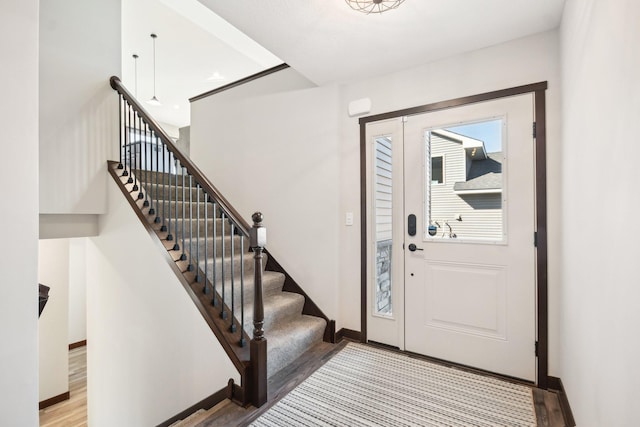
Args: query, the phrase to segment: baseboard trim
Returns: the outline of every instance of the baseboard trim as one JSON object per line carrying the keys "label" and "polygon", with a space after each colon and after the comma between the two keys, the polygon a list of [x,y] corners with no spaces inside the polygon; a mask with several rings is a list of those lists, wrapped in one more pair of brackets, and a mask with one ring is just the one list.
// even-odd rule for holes
{"label": "baseboard trim", "polygon": [[87,340],[84,340],[69,344],[69,350],[72,350],[76,348],[82,347],[87,345]]}
{"label": "baseboard trim", "polygon": [[361,340],[361,332],[345,328],[341,328],[335,335],[335,342],[337,343],[341,342],[344,338],[358,342],[362,341]]}
{"label": "baseboard trim", "polygon": [[39,410],[40,410],[44,409],[53,405],[70,399],[70,392],[68,391],[66,392],[61,394],[39,402]]}
{"label": "baseboard trim", "polygon": [[157,425],[157,427],[167,427],[174,423],[178,421],[186,418],[195,412],[201,409],[208,410],[224,400],[229,397],[228,395],[229,387],[225,385],[225,387],[188,408],[178,414],[163,422]]}
{"label": "baseboard trim", "polygon": [[571,410],[568,398],[561,379],[557,377],[548,376],[548,384],[549,388],[557,392],[564,420],[567,427],[575,427],[576,425],[574,417]]}

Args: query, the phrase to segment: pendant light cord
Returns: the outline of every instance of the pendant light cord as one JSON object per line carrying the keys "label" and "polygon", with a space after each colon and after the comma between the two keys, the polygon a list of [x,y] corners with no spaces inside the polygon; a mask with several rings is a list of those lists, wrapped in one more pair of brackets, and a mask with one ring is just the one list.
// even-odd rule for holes
{"label": "pendant light cord", "polygon": [[138,88],[137,73],[137,60],[139,56],[137,54],[133,54],[134,62],[134,81],[135,87],[134,85],[135,90],[135,94],[136,98],[138,97],[137,88]]}
{"label": "pendant light cord", "polygon": [[153,96],[155,99],[156,95],[156,45],[155,40],[156,42],[157,35],[152,33],[151,36],[153,40]]}

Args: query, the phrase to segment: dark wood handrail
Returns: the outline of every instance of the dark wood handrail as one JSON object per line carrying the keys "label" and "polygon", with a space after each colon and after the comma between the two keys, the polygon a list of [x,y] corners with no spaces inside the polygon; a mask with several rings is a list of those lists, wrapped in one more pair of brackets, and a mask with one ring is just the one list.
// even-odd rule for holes
{"label": "dark wood handrail", "polygon": [[193,176],[197,183],[203,188],[207,195],[217,202],[228,218],[232,220],[245,236],[249,236],[250,225],[210,181],[206,177],[194,163],[177,148],[169,136],[159,124],[156,120],[152,118],[144,108],[126,88],[122,83],[119,77],[113,75],[110,79],[110,85],[115,90],[124,98],[145,121],[154,132],[187,170],[189,174]]}
{"label": "dark wood handrail", "polygon": [[260,72],[254,74],[233,82],[195,96],[189,99],[189,102],[194,102],[222,92],[238,86],[240,86],[250,82],[264,77],[279,71],[289,68],[290,66],[285,63],[281,64]]}

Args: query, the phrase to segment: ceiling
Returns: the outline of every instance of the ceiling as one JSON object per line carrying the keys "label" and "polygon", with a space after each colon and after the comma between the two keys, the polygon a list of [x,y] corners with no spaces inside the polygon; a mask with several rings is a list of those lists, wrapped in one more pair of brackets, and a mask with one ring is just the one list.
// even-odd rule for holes
{"label": "ceiling", "polygon": [[[157,121],[177,127],[188,125],[190,121],[190,111],[189,98],[282,63],[282,61],[212,12],[196,0],[122,0],[122,81],[131,92],[135,92],[137,83],[137,98],[143,102],[153,97],[153,43],[150,34],[156,33],[156,95],[163,106],[143,105]],[[137,53],[137,80],[133,55]]]}
{"label": "ceiling", "polygon": [[407,0],[396,9],[380,14],[367,15],[353,10],[342,0],[198,0],[216,13],[262,45],[315,83],[345,82],[383,74],[555,28],[559,25],[565,0]]}
{"label": "ceiling", "polygon": [[349,82],[384,74],[556,28],[560,21],[565,0],[407,0],[397,9],[381,14],[366,15],[353,10],[342,0],[122,0],[122,75],[124,84],[134,92],[136,79],[132,54],[138,54],[137,69],[138,99],[149,100],[153,94],[153,55],[151,33],[156,33],[156,95],[162,103],[162,107],[144,106],[158,120],[178,127],[189,124],[189,98],[284,62],[318,85]]}

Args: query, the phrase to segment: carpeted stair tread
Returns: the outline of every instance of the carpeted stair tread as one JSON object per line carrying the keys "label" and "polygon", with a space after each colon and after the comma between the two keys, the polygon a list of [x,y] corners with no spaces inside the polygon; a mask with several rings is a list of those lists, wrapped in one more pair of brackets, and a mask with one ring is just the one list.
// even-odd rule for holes
{"label": "carpeted stair tread", "polygon": [[[264,305],[264,326],[265,334],[268,336],[272,330],[276,329],[280,324],[295,320],[301,316],[305,300],[303,296],[299,294],[284,291],[264,297],[263,301]],[[245,304],[245,330],[251,337],[253,332],[253,302]]]}
{"label": "carpeted stair tread", "polygon": [[[177,175],[178,186],[182,187],[182,175],[171,174],[160,172],[149,171],[133,169],[133,176],[139,179],[143,179],[145,183],[161,184],[172,185],[176,185],[176,177]],[[189,176],[185,174],[185,187],[189,187]],[[195,179],[192,178],[191,183],[191,187],[196,187]]]}
{"label": "carpeted stair tread", "polygon": [[[205,240],[202,236],[199,240],[194,238],[192,246],[194,252],[198,246],[202,257],[205,255],[205,246],[207,250],[207,257],[213,257],[214,255],[213,249],[215,243],[215,256],[220,257],[223,252],[223,240],[224,242],[224,256],[231,256],[233,250],[234,255],[240,254],[242,248],[241,245],[241,241],[242,237],[237,235],[233,237],[234,243],[232,248],[231,241],[232,237],[227,234],[223,239],[222,236],[218,236],[214,239],[211,235]],[[245,257],[249,249],[249,243],[248,238],[244,237],[244,243]],[[185,247],[189,248],[190,239],[185,239]]]}
{"label": "carpeted stair tread", "polygon": [[267,368],[268,378],[296,359],[312,346],[322,340],[327,321],[321,318],[307,315],[302,315],[297,319],[272,329],[268,335],[264,334],[267,340],[268,354]]}
{"label": "carpeted stair tread", "polygon": [[[262,283],[263,287],[263,298],[276,294],[281,293],[284,283],[285,277],[282,273],[270,271],[264,271]],[[254,302],[254,287],[255,279],[252,274],[244,279],[244,299],[245,305]],[[231,304],[231,279],[225,281],[224,292],[225,296],[224,297],[225,302],[230,308]],[[240,280],[234,281],[235,288],[234,299],[234,303],[237,305],[240,301]],[[222,293],[222,288],[219,282],[216,285],[216,291],[221,297]]]}
{"label": "carpeted stair tread", "polygon": [[205,219],[205,212],[208,218],[214,218],[218,216],[217,209],[214,209],[211,203],[207,204],[201,202],[199,206],[193,206],[193,213],[191,210],[192,205],[198,205],[195,202],[190,204],[187,199],[187,202],[173,200],[169,201],[158,200],[154,202],[155,208],[159,215],[162,216],[166,208],[166,219],[171,215],[172,220],[176,218],[175,213],[177,208],[179,217],[181,217],[183,213],[183,207],[185,218],[189,218],[192,214],[194,222],[197,219],[198,211],[200,215],[200,219]]}
{"label": "carpeted stair tread", "polygon": [[198,199],[198,191],[200,194],[200,202],[202,203],[206,200],[204,191],[202,189],[198,189],[194,187],[190,188],[187,186],[184,187],[180,186],[177,187],[177,196],[176,193],[176,189],[175,185],[166,185],[151,183],[144,186],[146,192],[154,201],[171,200],[176,200],[180,201],[184,200],[189,201],[190,194],[192,203],[197,203]]}
{"label": "carpeted stair tread", "polygon": [[[246,280],[254,275],[255,263],[252,254],[248,253],[243,254],[236,254],[233,258],[229,256],[223,258],[219,257],[215,257],[215,270],[214,267],[214,258],[210,256],[206,264],[208,277],[214,278],[214,271],[216,280],[220,280],[222,276],[222,267],[224,263],[224,269],[225,279],[230,279],[232,273],[234,273],[234,277],[239,281],[241,270],[241,266],[244,266],[245,281]],[[195,265],[197,262],[197,254],[195,250],[193,252],[193,257],[191,262]],[[205,269],[205,262],[203,258],[199,265],[204,275]],[[189,252],[189,246],[187,242],[186,249],[187,255]],[[202,259],[204,255],[202,251],[200,255]],[[263,263],[263,272],[266,264],[267,263]]]}
{"label": "carpeted stair tread", "polygon": [[[215,222],[216,236],[222,236],[222,226],[223,220],[220,218],[215,218],[209,217],[205,220],[202,216],[199,221],[194,216],[191,220],[187,214],[186,220],[179,218],[175,220],[178,224],[179,236],[182,229],[182,223],[185,222],[185,237],[188,237],[190,232],[189,227],[191,224],[191,233],[194,237],[198,235],[198,224],[199,226],[199,235],[202,237],[206,234],[210,239],[213,235],[214,225]],[[229,235],[231,227],[227,221],[224,225],[225,235]],[[206,225],[206,231],[205,228],[205,223]]]}

